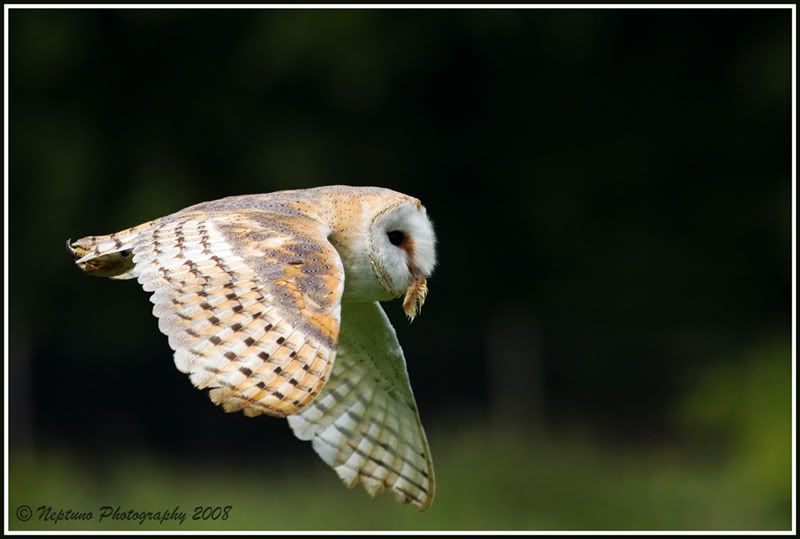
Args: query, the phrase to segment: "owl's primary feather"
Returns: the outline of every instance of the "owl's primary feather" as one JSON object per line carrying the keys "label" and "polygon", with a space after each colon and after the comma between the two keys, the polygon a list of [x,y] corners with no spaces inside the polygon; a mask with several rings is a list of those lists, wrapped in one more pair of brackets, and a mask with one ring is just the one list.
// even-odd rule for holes
{"label": "owl's primary feather", "polygon": [[[287,417],[296,436],[310,441],[323,460],[335,469],[349,487],[361,482],[372,496],[389,488],[399,500],[425,510],[433,500],[434,482],[430,454],[406,372],[405,361],[394,331],[376,300],[423,288],[434,264],[433,233],[419,201],[387,189],[336,187],[232,197],[193,206],[173,214],[112,235],[87,237],[67,245],[78,266],[88,273],[118,279],[136,278],[151,293],[160,330],[168,336],[176,365],[199,388],[209,388],[211,400],[228,411],[242,411],[249,416],[264,414]],[[395,251],[382,235],[401,225],[415,232],[425,250],[416,261],[413,251]],[[408,268],[397,267],[403,259]]]}
{"label": "owl's primary feather", "polygon": [[348,486],[354,486],[360,482],[373,497],[389,488],[399,501],[413,504],[423,510],[428,508],[434,496],[434,473],[427,442],[408,378],[404,356],[394,330],[379,303],[346,303],[343,307],[343,321],[335,367],[320,396],[298,413],[289,417],[289,424],[299,438],[312,441],[314,448],[326,463],[333,467]]}

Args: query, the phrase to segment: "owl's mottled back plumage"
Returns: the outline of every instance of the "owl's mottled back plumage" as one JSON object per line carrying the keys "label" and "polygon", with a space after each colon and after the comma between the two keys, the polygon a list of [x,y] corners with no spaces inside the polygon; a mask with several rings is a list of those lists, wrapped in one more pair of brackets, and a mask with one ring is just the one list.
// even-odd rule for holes
{"label": "owl's mottled back plumage", "polygon": [[435,235],[419,200],[383,188],[335,186],[322,188],[230,197],[192,206],[178,212],[108,236],[90,236],[67,244],[79,267],[90,274],[118,279],[136,278],[151,297],[160,330],[168,336],[177,368],[188,375],[197,388],[209,388],[211,400],[229,412],[242,410],[246,415],[287,416],[296,436],[311,441],[316,451],[350,487],[361,482],[372,496],[388,488],[400,500],[426,510],[434,496],[434,476],[428,446],[408,379],[404,358],[395,333],[378,302],[406,295],[404,307],[411,318],[418,313],[427,293],[426,281],[435,264]]}

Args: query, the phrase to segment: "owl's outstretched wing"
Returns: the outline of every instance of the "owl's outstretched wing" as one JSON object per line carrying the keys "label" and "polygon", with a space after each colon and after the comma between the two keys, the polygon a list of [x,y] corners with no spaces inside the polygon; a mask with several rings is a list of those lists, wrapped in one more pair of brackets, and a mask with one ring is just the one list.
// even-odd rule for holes
{"label": "owl's outstretched wing", "polygon": [[70,250],[84,256],[76,263],[103,267],[104,261],[132,255],[132,267],[117,278],[134,277],[151,293],[160,330],[168,336],[177,369],[188,374],[196,388],[212,388],[209,397],[227,411],[243,411],[248,417],[264,413],[281,417],[296,412],[317,396],[329,375],[336,351],[344,273],[338,254],[326,238],[328,231],[322,223],[304,215],[241,209],[184,211],[109,237],[84,239],[71,244]]}
{"label": "owl's outstretched wing", "polygon": [[430,452],[410,385],[403,353],[394,330],[380,305],[376,303],[344,303],[338,354],[329,380],[318,397],[298,413],[287,418],[293,431],[298,438],[312,441],[313,447],[323,460],[334,469],[347,486],[353,487],[360,482],[373,497],[388,488],[398,500],[424,510],[430,506],[434,495],[434,474]]}

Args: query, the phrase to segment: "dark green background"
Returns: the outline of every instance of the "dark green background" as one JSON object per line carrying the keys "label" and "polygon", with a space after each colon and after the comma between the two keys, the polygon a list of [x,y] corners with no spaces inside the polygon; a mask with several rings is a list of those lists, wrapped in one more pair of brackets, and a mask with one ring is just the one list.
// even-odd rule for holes
{"label": "dark green background", "polygon": [[[9,21],[9,183],[11,528],[80,529],[396,529],[786,529],[790,527],[791,223],[791,12],[787,10],[13,10]],[[433,508],[424,514],[344,488],[306,443],[294,439],[284,421],[224,414],[176,370],[145,295],[136,284],[81,276],[63,249],[65,238],[110,233],[216,197],[327,184],[380,185],[422,199],[438,232],[440,261],[422,317],[409,327],[397,302],[385,306],[398,330],[436,465],[439,486]],[[195,504],[236,506],[230,520],[172,525],[19,522],[12,513],[21,504],[87,511],[115,503],[142,511]]]}

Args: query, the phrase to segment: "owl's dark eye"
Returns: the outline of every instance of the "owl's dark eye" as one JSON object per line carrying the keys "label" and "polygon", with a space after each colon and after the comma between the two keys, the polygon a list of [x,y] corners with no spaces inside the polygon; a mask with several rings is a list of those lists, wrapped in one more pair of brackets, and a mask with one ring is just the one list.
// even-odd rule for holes
{"label": "owl's dark eye", "polygon": [[404,232],[400,231],[388,231],[387,235],[389,239],[390,243],[396,246],[400,246],[403,242],[405,238]]}

